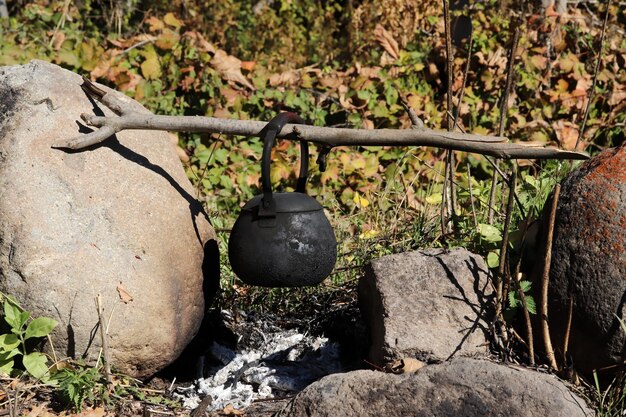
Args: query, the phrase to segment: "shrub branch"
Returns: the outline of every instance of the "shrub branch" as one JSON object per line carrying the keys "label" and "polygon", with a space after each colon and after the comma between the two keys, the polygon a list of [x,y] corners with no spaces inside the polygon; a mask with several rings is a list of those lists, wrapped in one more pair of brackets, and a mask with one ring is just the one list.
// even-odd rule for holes
{"label": "shrub branch", "polygon": [[555,357],[549,329],[548,318],[548,287],[551,258],[552,245],[554,226],[556,215],[556,211],[560,193],[560,183],[555,186],[549,215],[543,271],[541,279],[541,291],[540,314],[542,334],[545,349],[547,358],[551,367],[558,370],[558,366]]}

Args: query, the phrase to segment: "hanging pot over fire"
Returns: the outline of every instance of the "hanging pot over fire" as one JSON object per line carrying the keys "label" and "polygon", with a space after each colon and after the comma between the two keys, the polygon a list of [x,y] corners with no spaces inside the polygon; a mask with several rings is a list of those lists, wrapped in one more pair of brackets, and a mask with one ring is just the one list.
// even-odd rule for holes
{"label": "hanging pot over fire", "polygon": [[269,122],[265,129],[261,177],[263,194],[257,196],[244,205],[231,233],[229,243],[229,257],[232,268],[239,278],[248,284],[269,287],[290,287],[315,285],[324,280],[331,272],[336,262],[337,244],[333,229],[325,215],[322,206],[312,197],[305,194],[308,172],[308,143],[300,140],[301,159],[299,176],[295,192],[283,193],[272,193],[270,179],[270,167],[271,151],[276,137],[286,123],[304,124],[303,120],[294,113],[281,113]]}

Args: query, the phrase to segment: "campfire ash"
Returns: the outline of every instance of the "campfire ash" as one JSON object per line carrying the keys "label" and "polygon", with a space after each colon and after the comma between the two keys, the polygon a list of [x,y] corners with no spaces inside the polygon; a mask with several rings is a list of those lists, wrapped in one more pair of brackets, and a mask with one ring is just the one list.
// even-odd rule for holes
{"label": "campfire ash", "polygon": [[220,365],[209,367],[205,374],[208,378],[198,379],[191,388],[178,388],[178,395],[183,401],[185,407],[194,409],[204,397],[210,396],[212,400],[208,411],[223,410],[229,403],[236,409],[244,409],[257,400],[277,398],[282,398],[298,392],[311,383],[328,374],[341,372],[339,345],[324,338],[304,334],[296,330],[284,330],[267,323],[256,322],[244,329],[240,328],[236,332],[246,331],[249,335],[240,337],[240,343],[245,337],[246,348],[237,351],[217,342],[211,344],[207,356],[212,358]]}

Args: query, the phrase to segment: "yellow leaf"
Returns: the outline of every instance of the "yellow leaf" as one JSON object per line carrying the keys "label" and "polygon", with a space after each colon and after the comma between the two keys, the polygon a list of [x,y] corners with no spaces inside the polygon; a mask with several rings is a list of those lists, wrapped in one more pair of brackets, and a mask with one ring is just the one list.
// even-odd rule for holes
{"label": "yellow leaf", "polygon": [[378,173],[379,163],[377,156],[373,154],[366,157],[365,167],[364,165],[363,171],[363,175],[366,177],[371,177]]}
{"label": "yellow leaf", "polygon": [[149,18],[145,21],[149,24],[149,31],[153,32],[161,30],[164,28],[164,22],[159,19],[153,16]]}
{"label": "yellow leaf", "polygon": [[179,27],[183,26],[183,22],[175,17],[173,13],[169,12],[164,16],[163,21],[167,24],[176,28],[181,28]]}
{"label": "yellow leaf", "polygon": [[156,57],[147,59],[141,64],[141,69],[143,76],[147,79],[156,79],[160,77],[161,71],[158,59]]}
{"label": "yellow leaf", "polygon": [[77,68],[80,64],[79,58],[76,53],[72,50],[68,50],[64,48],[59,51],[55,60],[55,62],[60,63],[64,63]]}
{"label": "yellow leaf", "polygon": [[335,163],[330,163],[326,168],[326,169],[321,175],[320,180],[322,184],[327,184],[330,180],[334,180],[338,179],[339,175],[339,168],[337,164]]}
{"label": "yellow leaf", "polygon": [[555,90],[560,94],[566,93],[568,91],[569,87],[569,86],[568,82],[564,79],[560,79],[557,81],[557,85],[555,86]]}
{"label": "yellow leaf", "polygon": [[354,203],[358,206],[364,208],[368,207],[370,204],[370,202],[364,197],[359,194],[361,193],[355,192],[353,199]]}
{"label": "yellow leaf", "polygon": [[355,156],[354,154],[351,163],[352,167],[356,170],[361,170],[366,167],[366,162],[365,157],[360,154],[356,154]]}
{"label": "yellow leaf", "polygon": [[341,153],[339,156],[343,169],[344,173],[344,175],[350,175],[353,171],[354,173],[354,167],[351,163],[351,161],[350,154],[346,153]]}
{"label": "yellow leaf", "polygon": [[359,238],[365,240],[373,238],[381,233],[377,230],[367,230],[359,235]]}
{"label": "yellow leaf", "polygon": [[170,29],[165,29],[159,37],[155,43],[157,47],[163,50],[170,50],[179,42],[180,36],[177,32],[173,31]]}
{"label": "yellow leaf", "polygon": [[531,66],[535,68],[536,69],[541,70],[545,69],[547,65],[548,59],[542,55],[533,55],[530,59]]}
{"label": "yellow leaf", "polygon": [[425,198],[426,203],[433,205],[436,205],[441,204],[442,200],[442,194],[440,193],[433,193]]}
{"label": "yellow leaf", "polygon": [[579,61],[576,55],[571,53],[566,53],[559,58],[558,62],[560,67],[564,73],[568,73],[571,72]]}

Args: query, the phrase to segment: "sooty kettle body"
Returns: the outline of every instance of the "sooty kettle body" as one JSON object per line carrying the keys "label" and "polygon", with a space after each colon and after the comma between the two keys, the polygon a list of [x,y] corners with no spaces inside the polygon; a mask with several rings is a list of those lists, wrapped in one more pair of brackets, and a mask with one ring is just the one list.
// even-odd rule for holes
{"label": "sooty kettle body", "polygon": [[270,176],[270,166],[271,152],[276,136],[287,123],[303,124],[303,120],[293,113],[281,113],[269,122],[265,129],[261,179],[263,192],[244,205],[241,212],[232,229],[229,242],[229,258],[233,270],[243,282],[253,285],[272,287],[284,287],[307,286],[318,284],[330,274],[335,265],[337,253],[337,243],[332,227],[325,215],[322,207],[313,197],[306,195],[305,191],[308,172],[308,143],[301,141],[301,163],[296,192],[282,193],[273,193],[271,189]]}

